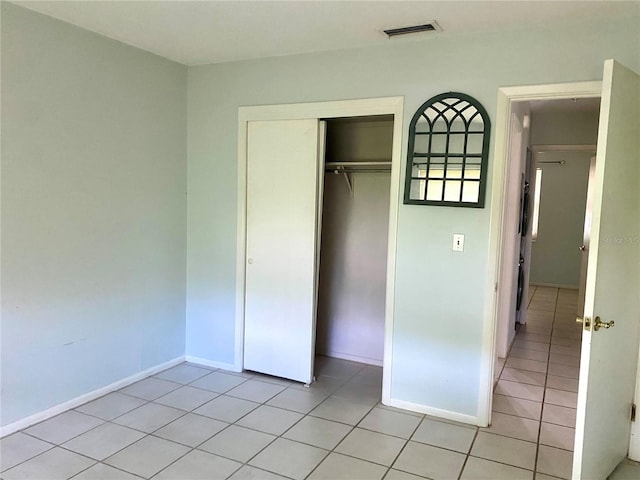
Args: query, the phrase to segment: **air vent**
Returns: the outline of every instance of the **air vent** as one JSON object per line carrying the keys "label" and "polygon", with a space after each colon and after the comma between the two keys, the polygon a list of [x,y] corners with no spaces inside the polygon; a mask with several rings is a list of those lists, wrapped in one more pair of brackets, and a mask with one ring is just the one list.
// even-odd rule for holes
{"label": "air vent", "polygon": [[431,21],[424,24],[418,25],[387,29],[382,31],[390,38],[396,37],[398,36],[426,32],[441,31],[441,29],[435,21]]}

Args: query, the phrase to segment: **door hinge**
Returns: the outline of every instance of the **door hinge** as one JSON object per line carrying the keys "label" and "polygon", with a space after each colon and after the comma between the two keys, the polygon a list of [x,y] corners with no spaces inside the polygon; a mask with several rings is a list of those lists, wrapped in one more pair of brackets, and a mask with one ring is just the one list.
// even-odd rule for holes
{"label": "door hinge", "polygon": [[636,404],[634,403],[632,403],[631,408],[631,422],[635,422],[636,418]]}

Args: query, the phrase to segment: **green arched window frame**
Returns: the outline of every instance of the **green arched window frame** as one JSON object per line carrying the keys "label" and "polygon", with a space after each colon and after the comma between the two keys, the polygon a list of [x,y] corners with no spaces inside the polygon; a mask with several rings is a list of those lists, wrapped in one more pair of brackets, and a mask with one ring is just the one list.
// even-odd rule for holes
{"label": "green arched window frame", "polygon": [[490,120],[486,111],[480,103],[471,96],[455,91],[434,96],[423,104],[414,115],[410,124],[404,199],[405,204],[483,208],[485,196],[490,132]]}

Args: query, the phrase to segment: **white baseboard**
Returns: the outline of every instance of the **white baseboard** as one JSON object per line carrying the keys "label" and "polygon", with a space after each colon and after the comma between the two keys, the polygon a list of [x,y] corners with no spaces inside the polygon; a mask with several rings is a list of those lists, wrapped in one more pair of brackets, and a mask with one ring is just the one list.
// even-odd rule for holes
{"label": "white baseboard", "polygon": [[0,438],[11,434],[35,424],[48,419],[112,392],[120,389],[145,378],[184,362],[185,358],[183,355],[174,359],[150,368],[125,378],[72,399],[7,425],[0,427]]}
{"label": "white baseboard", "polygon": [[383,361],[381,360],[365,357],[338,352],[332,351],[328,351],[328,352],[321,354],[328,357],[341,359],[371,365],[383,367]]}
{"label": "white baseboard", "polygon": [[383,399],[383,404],[388,406],[425,414],[430,416],[458,422],[468,424],[475,426],[480,426],[478,417],[469,415],[462,414],[446,410],[426,406],[396,399]]}
{"label": "white baseboard", "polygon": [[558,288],[574,290],[578,290],[578,286],[576,285],[555,284],[553,283],[531,282],[530,281],[530,285],[533,286],[545,287],[554,288]]}
{"label": "white baseboard", "polygon": [[202,358],[189,355],[185,355],[185,361],[192,363],[197,364],[208,367],[221,369],[234,372],[242,372],[242,368],[240,368],[233,364],[221,362],[213,361]]}

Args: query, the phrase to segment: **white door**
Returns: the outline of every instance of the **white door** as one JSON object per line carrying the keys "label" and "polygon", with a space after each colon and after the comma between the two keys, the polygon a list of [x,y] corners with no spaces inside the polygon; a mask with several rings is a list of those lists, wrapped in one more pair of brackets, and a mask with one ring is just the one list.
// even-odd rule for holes
{"label": "white door", "polygon": [[[604,479],[627,454],[630,436],[630,411],[633,400],[638,356],[638,325],[640,321],[640,79],[638,75],[611,60],[606,60],[604,69],[592,213],[591,250],[589,254],[585,299],[584,318],[591,318],[591,327],[583,332],[573,472],[573,479]],[[604,322],[616,322],[613,328],[595,330],[594,325],[596,315]]]}
{"label": "white door", "polygon": [[315,335],[317,269],[320,181],[318,156],[324,139],[317,118],[302,120],[258,121],[248,122],[247,143],[247,229],[244,352],[244,368],[250,370],[307,383],[312,382]]}

